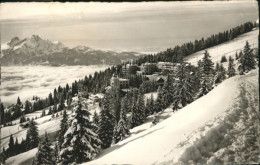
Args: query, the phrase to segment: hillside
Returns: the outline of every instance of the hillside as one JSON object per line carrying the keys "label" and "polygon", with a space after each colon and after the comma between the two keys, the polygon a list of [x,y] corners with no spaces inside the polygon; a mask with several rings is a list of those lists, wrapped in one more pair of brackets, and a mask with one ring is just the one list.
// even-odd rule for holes
{"label": "hillside", "polygon": [[[251,48],[257,48],[258,46],[258,41],[259,29],[257,28],[250,32],[243,34],[232,40],[219,45],[208,48],[207,50],[211,56],[214,63],[219,62],[220,62],[222,56],[224,55],[228,58],[230,55],[234,60],[235,58],[236,51],[238,54],[239,52],[244,46],[247,40],[251,46]],[[184,58],[184,60],[192,64],[193,65],[197,65],[197,61],[201,59],[203,57],[205,50],[203,50],[192,54]]]}
{"label": "hillside", "polygon": [[[226,80],[214,89],[208,94],[195,101],[189,105],[178,111],[173,113],[171,107],[168,108],[161,114],[160,119],[161,122],[152,127],[152,123],[153,116],[148,117],[146,123],[135,128],[131,129],[131,136],[115,145],[105,150],[94,160],[83,164],[120,164],[124,163],[135,164],[162,164],[191,163],[190,159],[202,164],[209,163],[213,164],[227,162],[230,158],[230,163],[241,163],[243,159],[239,159],[240,155],[246,155],[248,151],[243,145],[251,143],[257,138],[257,130],[259,123],[259,100],[258,93],[259,89],[258,80],[258,68],[242,76],[236,76]],[[35,155],[36,149],[34,149],[7,159],[6,164],[21,163],[29,163]],[[259,147],[257,143],[249,151],[254,154],[245,162],[256,163]],[[242,134],[246,129],[251,130],[246,133],[253,136]],[[203,144],[208,143],[206,149]]]}
{"label": "hillside", "polygon": [[[238,152],[247,152],[242,150],[235,151],[235,149],[246,143],[231,137],[242,137],[241,133],[248,125],[253,131],[257,131],[257,123],[258,109],[259,107],[258,102],[259,100],[257,92],[259,88],[257,78],[258,80],[258,70],[255,70],[244,76],[236,76],[226,80],[214,89],[208,94],[176,112],[169,118],[156,125],[149,129],[140,132],[102,152],[97,159],[85,164],[120,164],[124,163],[135,164],[174,164],[183,160],[184,164],[188,163],[191,158],[192,160],[191,154],[195,155],[193,160],[197,160],[201,163],[219,163],[214,161],[210,158],[216,156],[220,153],[215,152],[221,150],[232,150],[234,155]],[[209,147],[204,152],[213,152],[211,157],[205,157],[197,144],[197,143],[205,138],[212,138],[211,145],[225,143],[215,150],[214,150]],[[198,147],[197,151],[194,148],[194,153],[187,153],[186,149],[191,146]],[[242,104],[241,99],[250,103],[245,107],[241,109]],[[201,160],[200,156],[204,156],[204,159],[208,158],[208,162]],[[226,137],[230,139],[225,144]],[[257,160],[255,157],[250,161]],[[247,118],[252,120],[247,122]],[[222,151],[222,155],[226,152]],[[234,127],[239,125],[239,128]],[[254,152],[259,150],[254,150]],[[183,156],[182,154],[187,154]]]}
{"label": "hillside", "polygon": [[38,35],[33,35],[29,38],[22,39],[15,37],[8,42],[1,45],[1,61],[2,65],[29,65],[27,64],[36,65],[51,65],[55,66],[64,65],[94,65],[103,64],[114,65],[119,64],[123,61],[131,59],[135,60],[142,54],[134,52],[120,52],[96,50],[85,46],[77,46],[73,48],[69,48],[64,45],[58,41],[54,41],[54,42],[40,38]]}

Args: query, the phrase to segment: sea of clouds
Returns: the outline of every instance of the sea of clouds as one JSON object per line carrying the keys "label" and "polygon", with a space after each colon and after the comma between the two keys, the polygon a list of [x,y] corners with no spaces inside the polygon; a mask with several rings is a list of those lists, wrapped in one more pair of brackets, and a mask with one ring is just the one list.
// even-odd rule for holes
{"label": "sea of clouds", "polygon": [[95,66],[61,66],[57,67],[47,66],[6,66],[2,67],[2,80],[0,96],[3,103],[8,104],[16,103],[18,95],[23,103],[27,99],[32,99],[33,95],[36,95],[42,98],[46,98],[51,91],[53,93],[54,88],[58,87],[59,84],[63,87],[68,83],[69,85],[76,80],[83,78],[87,75],[92,74],[96,71],[104,70],[110,66],[99,65],[99,66],[93,65]]}

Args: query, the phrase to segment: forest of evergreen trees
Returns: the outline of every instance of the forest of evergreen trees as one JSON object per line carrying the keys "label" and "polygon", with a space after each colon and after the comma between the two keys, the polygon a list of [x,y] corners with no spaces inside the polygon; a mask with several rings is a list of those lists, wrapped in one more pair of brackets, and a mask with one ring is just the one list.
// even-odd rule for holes
{"label": "forest of evergreen trees", "polygon": [[[4,111],[4,106],[1,102],[1,122],[6,126],[11,124],[9,122],[21,116],[20,123],[28,122],[28,127],[26,139],[22,140],[20,144],[10,136],[9,149],[3,149],[3,153],[5,158],[27,151],[38,146],[38,151],[33,162],[35,164],[68,164],[74,162],[78,164],[95,158],[99,152],[124,139],[130,135],[129,129],[140,125],[144,123],[147,116],[154,115],[154,125],[158,122],[157,117],[165,108],[172,105],[173,112],[185,106],[198,98],[206,94],[225,79],[236,75],[236,69],[234,63],[234,59],[228,57],[228,67],[227,72],[221,63],[214,64],[209,53],[205,50],[204,57],[198,63],[197,67],[183,61],[183,58],[191,53],[226,41],[232,39],[238,35],[252,30],[254,24],[250,23],[246,23],[233,29],[228,32],[220,33],[204,40],[195,41],[193,46],[182,45],[158,54],[144,57],[137,61],[138,64],[149,62],[168,61],[180,63],[175,73],[168,75],[164,85],[157,88],[152,82],[148,83],[140,76],[133,75],[128,77],[132,87],[130,91],[123,96],[118,88],[113,88],[109,92],[104,90],[109,84],[110,79],[113,74],[122,75],[121,65],[111,67],[102,72],[96,72],[94,76],[88,75],[83,80],[75,81],[70,87],[68,84],[63,88],[60,86],[47,96],[44,100],[34,96],[32,101],[26,101],[23,105],[19,97],[16,104],[11,106],[8,111]],[[46,132],[44,139],[40,140],[36,122],[32,119],[25,119],[23,115],[49,107],[48,115],[61,111],[63,117],[61,121],[59,133],[53,150]],[[256,62],[254,53],[247,41],[244,49],[236,57],[239,63],[239,74],[243,74],[255,68]],[[90,120],[90,115],[85,104],[82,103],[82,97],[88,98],[88,93],[102,92],[106,94],[100,105],[101,109],[100,114],[95,113],[93,120]],[[153,99],[153,95],[150,99],[144,100],[144,93],[157,90],[158,95],[157,99]],[[71,107],[72,97],[78,96],[78,101],[75,107]],[[74,115],[69,121],[66,109],[70,110],[73,109]],[[195,46],[197,42],[201,44],[200,46]],[[67,101],[67,108],[65,108],[65,101]],[[186,53],[180,53],[179,51],[183,52],[187,49]],[[127,113],[132,114],[128,118]],[[46,115],[44,110],[42,116]],[[173,61],[174,57],[178,61]]]}

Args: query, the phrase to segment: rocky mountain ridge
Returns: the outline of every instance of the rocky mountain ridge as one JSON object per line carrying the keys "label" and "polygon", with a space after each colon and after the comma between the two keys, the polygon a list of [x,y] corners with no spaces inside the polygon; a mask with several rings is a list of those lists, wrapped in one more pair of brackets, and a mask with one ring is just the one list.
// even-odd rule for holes
{"label": "rocky mountain ridge", "polygon": [[52,65],[56,66],[63,65],[96,65],[103,64],[114,65],[119,64],[124,61],[132,59],[134,60],[143,55],[136,52],[121,52],[97,50],[91,48],[87,46],[82,46],[80,45],[73,48],[69,48],[64,45],[58,41],[54,41],[46,40],[41,38],[37,35],[33,35],[29,38],[21,39],[17,37],[12,38],[8,43],[1,45],[1,64],[4,65]]}

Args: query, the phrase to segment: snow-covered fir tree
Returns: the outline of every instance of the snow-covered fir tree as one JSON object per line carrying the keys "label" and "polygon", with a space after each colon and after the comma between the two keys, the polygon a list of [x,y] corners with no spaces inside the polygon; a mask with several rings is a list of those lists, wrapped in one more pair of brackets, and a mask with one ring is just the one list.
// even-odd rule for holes
{"label": "snow-covered fir tree", "polygon": [[218,71],[220,67],[219,63],[217,62],[216,64],[215,71]]}
{"label": "snow-covered fir tree", "polygon": [[[95,110],[93,117],[93,119],[92,119],[94,124],[98,126],[99,125],[99,116]],[[98,131],[98,127],[97,126],[96,130],[93,131],[97,132]]]}
{"label": "snow-covered fir tree", "polygon": [[211,59],[211,57],[207,51],[206,49],[204,55],[204,56],[201,62],[201,64],[199,68],[201,73],[200,74],[201,86],[199,91],[197,97],[200,97],[207,94],[213,87],[214,81],[214,64]]}
{"label": "snow-covered fir tree", "polygon": [[169,76],[171,75],[168,75],[166,80],[162,88],[162,90],[164,101],[167,106],[171,104],[173,101],[173,92],[174,94],[173,86],[173,82],[171,77]]}
{"label": "snow-covered fir tree", "polygon": [[177,80],[175,82],[173,88],[174,88],[173,105],[173,110],[176,110],[180,108],[185,106],[193,101],[193,97],[194,91],[192,85],[192,79],[190,73],[188,69],[186,69],[187,65],[186,63],[181,63],[178,67],[176,75]]}
{"label": "snow-covered fir tree", "polygon": [[52,111],[53,114],[57,112],[57,104],[54,104]]}
{"label": "snow-covered fir tree", "polygon": [[33,165],[40,165],[44,164],[53,165],[55,164],[55,160],[53,148],[52,150],[51,145],[47,134],[45,131],[45,136],[43,141],[41,141],[38,147],[38,153],[37,151],[36,155],[33,160]]}
{"label": "snow-covered fir tree", "polygon": [[39,142],[39,136],[38,129],[36,125],[36,121],[35,123],[34,120],[31,120],[29,123],[29,129],[27,130],[26,139],[26,149],[29,150],[34,148],[38,146]]}
{"label": "snow-covered fir tree", "polygon": [[125,104],[126,102],[126,98],[123,98],[122,101],[121,105],[120,119],[117,125],[115,126],[114,131],[113,140],[113,144],[115,144],[120,141],[126,138],[129,134],[129,129],[127,119],[126,112],[127,104]]}
{"label": "snow-covered fir tree", "polygon": [[235,55],[235,60],[238,60],[239,57],[237,51]]}
{"label": "snow-covered fir tree", "polygon": [[161,86],[160,85],[157,91],[158,95],[157,94],[157,98],[155,102],[155,110],[156,112],[160,112],[161,110],[165,108],[165,105],[163,93]]}
{"label": "snow-covered fir tree", "polygon": [[216,84],[220,83],[226,79],[226,71],[222,63],[221,63],[218,69],[217,71],[216,69],[216,77],[215,82]]}
{"label": "snow-covered fir tree", "polygon": [[239,59],[239,64],[238,69],[241,75],[242,74],[245,72],[247,72],[253,69],[255,69],[256,62],[255,61],[253,53],[253,50],[251,49],[249,44],[247,40],[246,43],[245,47],[244,45],[243,53],[242,53],[240,58]]}
{"label": "snow-covered fir tree", "polygon": [[201,70],[204,74],[209,75],[215,74],[214,73],[214,64],[211,59],[211,57],[207,51],[208,50],[205,50],[204,57],[203,57],[201,62],[202,70]]}
{"label": "snow-covered fir tree", "polygon": [[100,117],[99,121],[98,132],[99,137],[102,142],[102,148],[105,149],[111,146],[112,141],[113,137],[113,131],[115,124],[115,120],[113,114],[110,109],[110,106],[109,97],[107,93],[104,97],[103,102],[102,100],[102,105],[100,113]]}
{"label": "snow-covered fir tree", "polygon": [[141,122],[144,123],[145,117],[146,119],[145,112],[145,108],[144,95],[140,90],[139,93],[137,103],[138,108],[139,112],[141,115]]}
{"label": "snow-covered fir tree", "polygon": [[147,98],[146,102],[145,111],[145,115],[146,117],[150,115],[152,113],[150,112],[154,110],[152,109],[153,107],[151,106],[155,106],[151,104],[153,104],[153,100],[151,98]]}
{"label": "snow-covered fir tree", "polygon": [[59,152],[60,150],[58,144],[59,146],[58,141],[56,141],[54,147],[54,158],[57,165],[57,162],[59,162]]}
{"label": "snow-covered fir tree", "polygon": [[229,55],[228,68],[227,73],[228,77],[232,77],[236,75],[235,67],[234,63],[234,59],[230,56]]}
{"label": "snow-covered fir tree", "polygon": [[41,116],[42,117],[44,117],[46,114],[45,110],[43,110]]}
{"label": "snow-covered fir tree", "polygon": [[58,111],[63,110],[65,108],[65,104],[64,101],[65,103],[64,98],[64,92],[62,92],[60,96],[60,100],[58,108]]}
{"label": "snow-covered fir tree", "polygon": [[[144,95],[140,92],[139,91],[137,102],[133,101],[132,111],[131,120],[131,128],[141,125],[144,121],[145,117],[145,112]],[[134,97],[133,99],[135,99]]]}
{"label": "snow-covered fir tree", "polygon": [[117,88],[113,89],[111,92],[111,96],[112,96],[110,100],[110,109],[113,110],[116,121],[117,123],[120,119],[120,112],[121,106],[120,102],[121,104],[120,99],[120,90]]}
{"label": "snow-covered fir tree", "polygon": [[50,106],[49,108],[48,115],[51,115],[52,113],[52,107]]}
{"label": "snow-covered fir tree", "polygon": [[82,106],[82,98],[79,92],[78,95],[78,99],[77,104],[74,108],[75,115],[74,113],[74,115],[70,121],[69,127],[64,136],[64,142],[61,147],[60,156],[60,164],[70,164],[75,163],[77,164],[91,160],[96,157],[96,155],[100,152],[101,146],[101,142],[98,136],[93,130],[93,128],[97,126],[91,122],[90,123],[89,117],[90,113]]}
{"label": "snow-covered fir tree", "polygon": [[30,103],[27,99],[25,102],[25,108],[24,113],[26,114],[30,113],[31,109],[30,108]]}
{"label": "snow-covered fir tree", "polygon": [[60,124],[60,130],[58,136],[58,145],[60,149],[64,141],[64,136],[68,128],[68,117],[66,109],[65,109],[63,113],[63,117]]}

